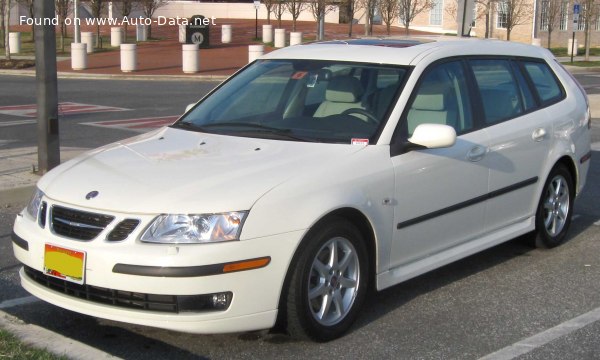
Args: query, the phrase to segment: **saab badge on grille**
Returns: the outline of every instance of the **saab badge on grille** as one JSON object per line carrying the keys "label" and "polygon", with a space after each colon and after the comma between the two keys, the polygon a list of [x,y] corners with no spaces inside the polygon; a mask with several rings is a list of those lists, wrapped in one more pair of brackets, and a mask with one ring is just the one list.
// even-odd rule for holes
{"label": "saab badge on grille", "polygon": [[99,194],[99,192],[97,191],[92,191],[88,193],[85,198],[88,200],[90,200],[98,196]]}

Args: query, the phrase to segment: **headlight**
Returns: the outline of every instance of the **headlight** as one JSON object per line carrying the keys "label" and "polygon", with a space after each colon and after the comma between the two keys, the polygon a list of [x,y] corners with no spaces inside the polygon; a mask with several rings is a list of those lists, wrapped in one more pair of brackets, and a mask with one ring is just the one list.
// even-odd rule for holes
{"label": "headlight", "polygon": [[27,214],[34,220],[37,220],[39,210],[41,202],[42,197],[45,196],[43,192],[36,188],[36,191],[33,196],[26,209]]}
{"label": "headlight", "polygon": [[209,214],[189,215],[177,214],[161,215],[156,218],[142,236],[141,241],[146,242],[176,244],[183,243],[203,243],[239,240],[239,236],[247,211],[239,211],[219,214]]}

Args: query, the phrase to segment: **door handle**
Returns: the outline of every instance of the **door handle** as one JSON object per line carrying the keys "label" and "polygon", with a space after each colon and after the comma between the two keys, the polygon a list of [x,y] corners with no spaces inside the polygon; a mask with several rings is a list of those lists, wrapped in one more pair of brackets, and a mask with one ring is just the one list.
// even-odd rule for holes
{"label": "door handle", "polygon": [[537,128],[539,129],[535,129],[532,134],[532,139],[537,142],[543,141],[546,137],[546,130],[543,128]]}
{"label": "door handle", "polygon": [[467,154],[467,159],[473,162],[475,162],[479,161],[483,159],[487,152],[487,148],[482,146],[477,145],[472,148],[471,149]]}

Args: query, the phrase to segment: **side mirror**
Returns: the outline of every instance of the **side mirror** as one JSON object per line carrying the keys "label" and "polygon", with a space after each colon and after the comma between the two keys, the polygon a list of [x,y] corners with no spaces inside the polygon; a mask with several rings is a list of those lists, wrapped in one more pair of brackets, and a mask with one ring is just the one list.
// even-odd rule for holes
{"label": "side mirror", "polygon": [[186,113],[193,108],[196,104],[194,103],[187,105],[185,109],[185,112],[183,113]]}
{"label": "side mirror", "polygon": [[436,124],[421,124],[416,127],[412,137],[408,139],[410,143],[432,149],[450,147],[454,145],[456,141],[456,132],[454,128],[448,125]]}

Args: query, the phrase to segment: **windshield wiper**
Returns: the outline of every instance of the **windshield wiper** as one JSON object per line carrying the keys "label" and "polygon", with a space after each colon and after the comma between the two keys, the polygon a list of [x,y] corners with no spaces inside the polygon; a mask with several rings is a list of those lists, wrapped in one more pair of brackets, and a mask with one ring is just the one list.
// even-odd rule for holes
{"label": "windshield wiper", "polygon": [[313,142],[312,139],[303,138],[292,134],[290,129],[283,129],[264,125],[256,123],[238,122],[224,122],[222,123],[215,123],[203,125],[199,128],[205,129],[219,127],[243,127],[261,130],[262,131],[256,131],[261,134],[271,134],[275,135],[292,140],[307,142]]}

